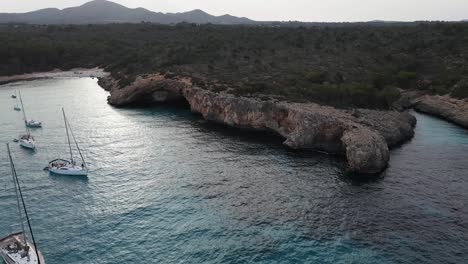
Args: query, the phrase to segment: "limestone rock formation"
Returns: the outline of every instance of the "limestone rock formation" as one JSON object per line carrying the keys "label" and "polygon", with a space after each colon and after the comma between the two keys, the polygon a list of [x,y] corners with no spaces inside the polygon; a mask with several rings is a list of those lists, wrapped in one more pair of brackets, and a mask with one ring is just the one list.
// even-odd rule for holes
{"label": "limestone rock formation", "polygon": [[464,100],[455,99],[448,96],[437,96],[425,95],[415,100],[414,104],[414,108],[418,111],[429,114],[434,115],[455,123],[468,129],[468,101]]}
{"label": "limestone rock formation", "polygon": [[389,148],[401,143],[411,138],[414,133],[415,118],[407,113],[358,109],[352,111],[342,110],[313,103],[291,103],[272,100],[262,100],[255,98],[240,97],[224,92],[215,92],[197,87],[193,84],[189,78],[179,78],[167,79],[162,75],[155,74],[137,78],[131,85],[121,88],[117,82],[108,77],[100,80],[100,84],[110,91],[109,103],[116,106],[140,104],[170,102],[185,99],[193,112],[201,114],[205,119],[235,127],[271,131],[285,138],[284,144],[295,149],[309,149],[322,151],[346,157],[349,171],[367,174],[377,174],[386,168],[389,160]]}

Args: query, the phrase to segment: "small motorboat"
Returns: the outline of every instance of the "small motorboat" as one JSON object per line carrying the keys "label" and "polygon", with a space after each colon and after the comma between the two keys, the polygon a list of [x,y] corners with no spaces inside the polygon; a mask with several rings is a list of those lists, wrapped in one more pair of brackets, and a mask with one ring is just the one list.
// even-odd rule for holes
{"label": "small motorboat", "polygon": [[38,128],[42,127],[42,122],[34,120],[27,120],[29,121],[25,121],[27,127],[32,128]]}
{"label": "small motorboat", "polygon": [[[63,107],[62,110],[65,126],[68,143],[70,159],[57,159],[50,161],[48,166],[44,168],[53,174],[68,176],[87,176],[89,172],[85,161],[80,148],[66,116]],[[82,161],[81,166],[77,165],[73,155],[71,140],[70,135],[73,139],[74,143]]]}
{"label": "small motorboat", "polygon": [[[16,203],[18,211],[18,221],[21,227],[22,231],[11,234],[3,238],[0,238],[0,258],[3,259],[6,264],[45,264],[44,258],[41,252],[37,248],[37,246],[24,198],[18,177],[15,168],[9,146],[7,143],[7,150],[12,176],[16,197]],[[28,238],[26,235],[24,222],[26,222],[28,227],[32,242]]]}

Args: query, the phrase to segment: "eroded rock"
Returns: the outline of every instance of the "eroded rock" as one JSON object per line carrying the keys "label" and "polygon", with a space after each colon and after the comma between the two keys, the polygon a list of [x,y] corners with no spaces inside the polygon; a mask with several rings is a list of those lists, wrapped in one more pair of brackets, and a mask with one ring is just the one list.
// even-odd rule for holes
{"label": "eroded rock", "polygon": [[344,156],[347,160],[349,171],[367,174],[377,174],[386,168],[389,160],[389,148],[411,138],[414,133],[415,118],[407,113],[392,111],[380,111],[360,109],[348,111],[311,103],[290,103],[270,100],[266,101],[254,98],[240,97],[224,92],[215,92],[197,87],[187,78],[166,79],[163,75],[156,74],[138,78],[132,85],[121,88],[112,80],[102,81],[110,91],[109,104],[120,106],[138,103],[154,103],[169,102],[176,99],[184,98],[188,103],[192,111],[201,114],[205,119],[235,127],[271,131],[285,138],[284,144],[295,149],[308,149],[317,150]]}

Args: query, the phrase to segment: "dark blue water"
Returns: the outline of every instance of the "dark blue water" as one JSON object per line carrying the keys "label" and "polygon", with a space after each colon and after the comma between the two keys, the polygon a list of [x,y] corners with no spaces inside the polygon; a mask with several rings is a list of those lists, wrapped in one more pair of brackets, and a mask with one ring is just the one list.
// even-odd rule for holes
{"label": "dark blue water", "polygon": [[[243,133],[204,122],[187,110],[161,107],[149,109],[115,109],[106,104],[107,93],[98,87],[94,79],[58,79],[11,84],[0,87],[0,143],[11,141],[22,129],[21,113],[13,111],[13,99],[9,98],[14,89],[21,89],[29,116],[44,121],[44,128],[33,131],[39,147],[36,153],[27,152],[13,142],[12,149],[39,245],[49,264],[106,263],[468,263],[468,132],[444,121],[417,114],[418,124],[415,137],[411,142],[392,152],[390,168],[378,179],[365,182],[350,179],[343,174],[344,161],[323,155],[292,152],[284,148],[277,139],[259,134]],[[50,159],[66,156],[66,140],[60,110],[61,105],[65,107],[92,170],[87,180],[49,175],[41,170]],[[15,218],[15,202],[4,145],[0,145],[0,234],[6,234],[18,228],[12,225]]]}

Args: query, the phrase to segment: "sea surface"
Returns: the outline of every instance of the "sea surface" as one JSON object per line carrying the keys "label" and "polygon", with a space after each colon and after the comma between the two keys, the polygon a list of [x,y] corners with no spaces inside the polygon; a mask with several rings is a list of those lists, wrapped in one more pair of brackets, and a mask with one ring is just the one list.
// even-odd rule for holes
{"label": "sea surface", "polygon": [[[392,151],[389,169],[375,180],[357,180],[345,175],[343,160],[322,154],[291,151],[281,145],[281,140],[273,136],[242,131],[208,123],[187,109],[164,106],[142,109],[116,109],[106,103],[107,93],[92,79],[53,79],[0,85],[0,236],[19,229],[13,188],[4,143],[10,142],[14,158],[38,244],[48,264],[111,263],[456,263],[468,263],[468,132],[448,122],[415,113],[418,123],[414,140]],[[43,169],[51,159],[68,157],[66,136],[60,108],[64,107],[91,170],[88,179],[48,175]],[[14,101],[10,96],[16,88],[21,90],[28,117],[42,120],[44,128],[33,130],[38,146],[36,153],[23,149],[12,140],[24,131],[21,112],[13,111]]]}

